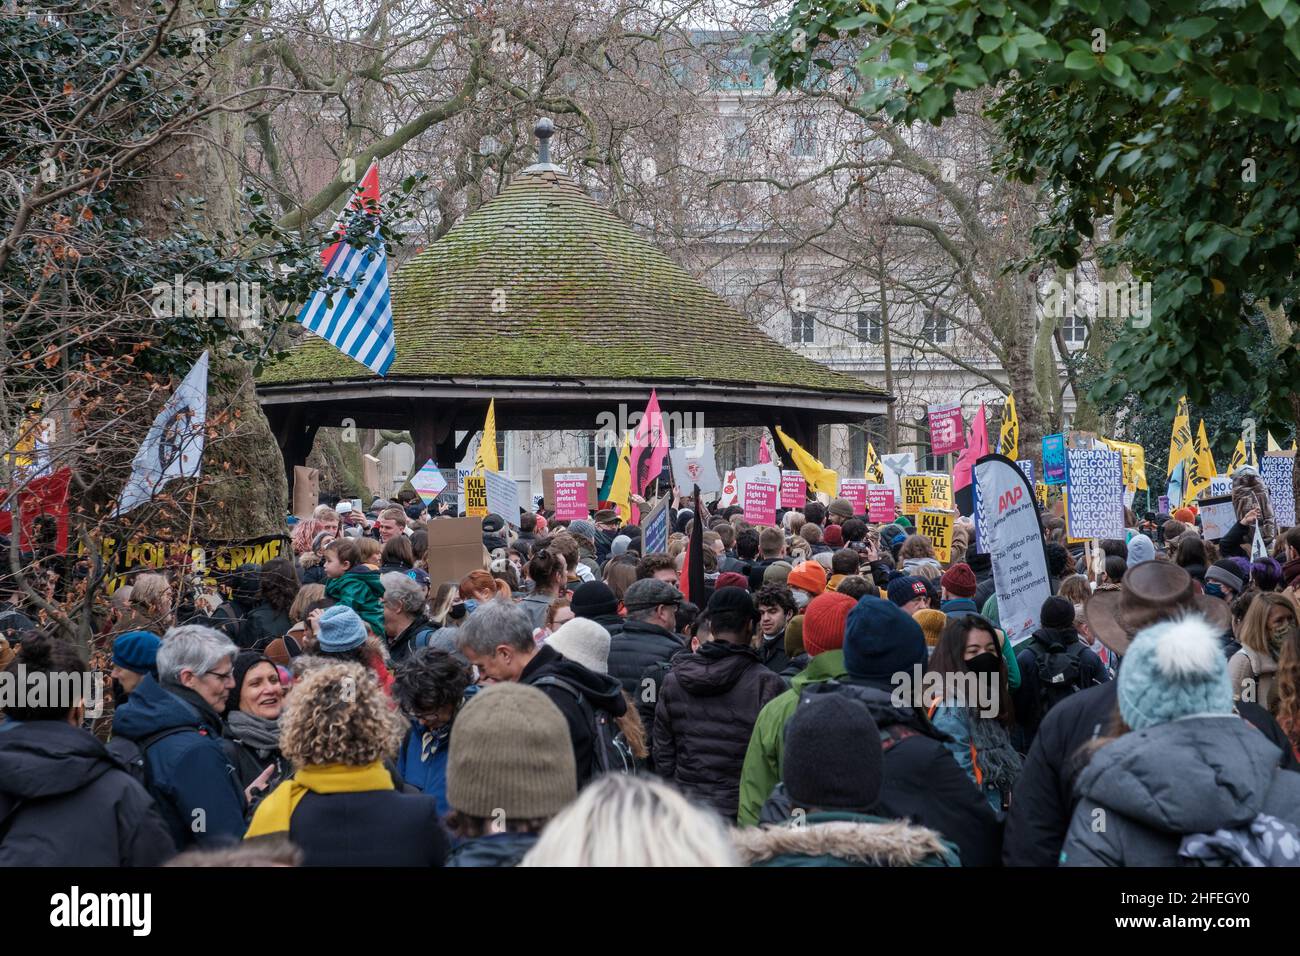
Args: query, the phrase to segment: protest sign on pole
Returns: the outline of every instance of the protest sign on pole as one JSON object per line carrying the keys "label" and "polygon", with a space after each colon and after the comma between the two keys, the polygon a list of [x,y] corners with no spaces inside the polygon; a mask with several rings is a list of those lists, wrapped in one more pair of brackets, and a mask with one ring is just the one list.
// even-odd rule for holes
{"label": "protest sign on pole", "polygon": [[1044,436],[1042,443],[1042,458],[1045,483],[1049,485],[1058,485],[1066,483],[1066,457],[1065,436],[1061,434]]}
{"label": "protest sign on pole", "polygon": [[717,471],[713,440],[709,439],[692,446],[677,447],[671,448],[669,453],[673,480],[684,495],[694,486],[698,485],[701,494],[712,494],[720,491],[722,484]]}
{"label": "protest sign on pole", "polygon": [[938,473],[927,473],[927,478],[929,482],[929,490],[927,502],[927,507],[939,509],[951,509],[953,505],[953,481],[950,475]]}
{"label": "protest sign on pole", "polygon": [[1034,468],[1034,464],[1032,459],[1016,460],[1016,465],[1025,476],[1027,481],[1031,486],[1035,483]]}
{"label": "protest sign on pole", "polygon": [[867,510],[868,481],[864,478],[845,478],[840,480],[839,496],[851,503],[854,515],[865,515]]}
{"label": "protest sign on pole", "polygon": [[1231,477],[1224,475],[1216,475],[1211,479],[1209,487],[1206,493],[1206,498],[1215,498],[1231,494]]}
{"label": "protest sign on pole", "polygon": [[960,451],[965,447],[964,425],[960,403],[928,405],[928,412],[931,442],[931,454],[938,456]]}
{"label": "protest sign on pole", "polygon": [[[468,512],[466,511],[467,503],[465,492],[465,481],[471,474],[472,469],[466,468],[456,468],[456,475],[457,501],[457,514],[464,513],[468,516]],[[486,508],[485,495],[485,488],[484,495],[483,507]]]}
{"label": "protest sign on pole", "polygon": [[1267,453],[1260,458],[1260,478],[1268,489],[1275,520],[1279,530],[1296,526],[1296,501],[1292,482],[1295,462],[1295,452]]}
{"label": "protest sign on pole", "polygon": [[409,480],[417,494],[427,507],[447,488],[447,481],[431,457]]}
{"label": "protest sign on pole", "polygon": [[724,508],[732,506],[736,504],[738,499],[738,484],[735,470],[730,470],[726,472],[717,506]]}
{"label": "protest sign on pole", "polygon": [[909,475],[903,477],[903,515],[913,516],[928,505],[931,486],[928,475]]}
{"label": "protest sign on pole", "polygon": [[744,485],[743,512],[745,520],[757,526],[770,526],[776,523],[775,517],[778,487],[775,483],[758,480],[750,480]]}
{"label": "protest sign on pole", "polygon": [[979,460],[975,467],[975,479],[984,508],[980,538],[992,561],[1000,625],[1013,644],[1028,639],[1039,626],[1039,613],[1042,605],[1052,593],[1038,511],[1030,485],[1014,462],[1002,456],[990,455]]}
{"label": "protest sign on pole", "polygon": [[586,519],[589,514],[589,476],[581,472],[562,472],[554,475],[553,481],[554,521],[569,521]]}
{"label": "protest sign on pole", "polygon": [[942,563],[949,563],[954,520],[954,516],[950,510],[938,510],[924,509],[917,514],[918,523],[917,527],[918,533],[928,538],[934,546],[936,558]]}
{"label": "protest sign on pole", "polygon": [[903,497],[902,480],[903,476],[917,473],[916,455],[913,451],[904,453],[888,454],[881,456],[881,461],[884,472],[884,485],[894,492],[895,501],[901,501]]}
{"label": "protest sign on pole", "polygon": [[893,490],[887,487],[879,485],[870,485],[867,490],[868,498],[868,509],[867,520],[873,523],[885,523],[892,522],[896,517],[895,494]]}
{"label": "protest sign on pole", "polygon": [[520,519],[520,512],[518,500],[518,483],[499,471],[486,471],[484,475],[486,482],[486,495],[488,512],[502,517],[508,525],[518,526]]}
{"label": "protest sign on pole", "polygon": [[738,489],[738,493],[743,501],[746,485],[753,480],[779,487],[781,482],[781,471],[775,464],[765,463],[737,468],[735,472]]}
{"label": "protest sign on pole", "polygon": [[556,509],[555,481],[560,474],[571,478],[576,475],[585,479],[587,491],[585,505],[588,511],[592,511],[598,508],[601,483],[597,476],[597,471],[594,467],[570,466],[557,468],[542,469],[543,507],[552,510]]}
{"label": "protest sign on pole", "polygon": [[1101,538],[1124,538],[1123,472],[1121,454],[1107,450],[1068,449],[1068,479],[1067,536],[1076,539]]}
{"label": "protest sign on pole", "polygon": [[1170,498],[1166,495],[1159,495],[1157,500],[1157,504],[1160,514],[1170,515]]}
{"label": "protest sign on pole", "polygon": [[1218,540],[1228,533],[1237,522],[1237,517],[1230,494],[1225,496],[1207,497],[1200,502],[1199,513],[1201,520],[1203,537],[1207,540]]}
{"label": "protest sign on pole", "polygon": [[802,510],[807,500],[807,487],[806,480],[798,470],[791,471],[787,470],[781,472],[780,497],[780,507],[789,509]]}
{"label": "protest sign on pole", "polygon": [[486,478],[482,475],[467,475],[464,479],[463,489],[464,487],[465,513],[467,517],[485,517],[489,512],[487,498],[487,487]]}

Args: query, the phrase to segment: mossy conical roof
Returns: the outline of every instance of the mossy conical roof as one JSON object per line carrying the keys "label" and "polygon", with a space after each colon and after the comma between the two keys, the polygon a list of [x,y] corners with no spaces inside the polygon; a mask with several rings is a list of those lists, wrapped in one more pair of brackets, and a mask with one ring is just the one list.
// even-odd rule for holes
{"label": "mossy conical roof", "polygon": [[[780,345],[580,189],[571,179],[552,168],[522,172],[509,186],[400,269],[391,281],[397,352],[387,378],[485,378],[697,380],[880,395],[879,390],[854,377],[827,368]],[[275,385],[375,377],[369,370],[314,335],[304,335],[284,360],[263,371],[258,384]]]}

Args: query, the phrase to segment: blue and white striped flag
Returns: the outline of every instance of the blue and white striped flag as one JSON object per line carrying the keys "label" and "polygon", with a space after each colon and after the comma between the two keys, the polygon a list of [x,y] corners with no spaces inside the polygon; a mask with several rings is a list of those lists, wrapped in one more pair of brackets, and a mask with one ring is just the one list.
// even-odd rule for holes
{"label": "blue and white striped flag", "polygon": [[395,339],[389,291],[387,256],[377,225],[366,248],[356,248],[346,242],[339,242],[325,272],[327,277],[339,277],[346,284],[331,295],[326,289],[316,291],[304,306],[297,319],[304,326],[377,374],[383,376],[395,358]]}

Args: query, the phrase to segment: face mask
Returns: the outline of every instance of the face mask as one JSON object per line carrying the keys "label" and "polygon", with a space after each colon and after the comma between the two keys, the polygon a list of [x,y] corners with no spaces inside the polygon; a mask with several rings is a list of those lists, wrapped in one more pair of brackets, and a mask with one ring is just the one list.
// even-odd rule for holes
{"label": "face mask", "polygon": [[448,613],[450,618],[457,620],[464,618],[466,613],[466,603],[458,603],[451,606]]}
{"label": "face mask", "polygon": [[471,598],[464,600],[464,606],[467,613],[471,613],[478,607],[478,600]]}
{"label": "face mask", "polygon": [[1270,648],[1274,657],[1280,657],[1284,645],[1289,641],[1295,639],[1298,628],[1294,625],[1289,625],[1274,631],[1270,635]]}
{"label": "face mask", "polygon": [[1224,596],[1221,586],[1219,584],[1212,582],[1207,582],[1204,586],[1205,593],[1210,596],[1222,599]]}
{"label": "face mask", "polygon": [[803,610],[807,606],[811,599],[809,593],[796,589],[792,592],[797,609]]}
{"label": "face mask", "polygon": [[985,652],[965,661],[965,667],[968,671],[976,673],[997,673],[1000,669],[1000,659],[998,655],[992,652]]}

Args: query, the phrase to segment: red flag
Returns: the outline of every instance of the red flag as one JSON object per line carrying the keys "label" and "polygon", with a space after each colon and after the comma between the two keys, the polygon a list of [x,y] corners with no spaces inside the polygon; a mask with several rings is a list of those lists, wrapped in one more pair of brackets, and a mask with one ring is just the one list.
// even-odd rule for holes
{"label": "red flag", "polygon": [[971,485],[973,468],[978,459],[990,453],[986,423],[985,407],[983,403],[967,438],[966,447],[962,450],[954,467],[954,493]]}
{"label": "red flag", "polygon": [[660,473],[669,448],[668,438],[658,403],[656,391],[652,391],[646,410],[637,428],[632,441],[630,456],[633,491],[642,495],[648,486]]}
{"label": "red flag", "polygon": [[0,490],[0,534],[12,536],[13,530],[13,515],[10,507],[15,502],[21,512],[22,524],[19,546],[24,551],[32,549],[35,544],[36,522],[39,517],[45,516],[54,519],[56,532],[54,544],[57,553],[66,554],[68,546],[69,522],[68,492],[71,470],[65,467],[47,476],[31,480],[26,487],[17,494],[13,502],[9,500],[6,492]]}
{"label": "red flag", "polygon": [[760,449],[758,463],[763,464],[771,462],[771,458],[765,434],[760,437]]}
{"label": "red flag", "polygon": [[322,253],[322,262],[327,267],[342,238],[346,233],[347,223],[354,210],[378,214],[380,199],[378,162],[376,158],[372,163],[364,176],[354,189],[353,197],[348,204],[340,213],[329,233],[330,238],[335,239]]}

